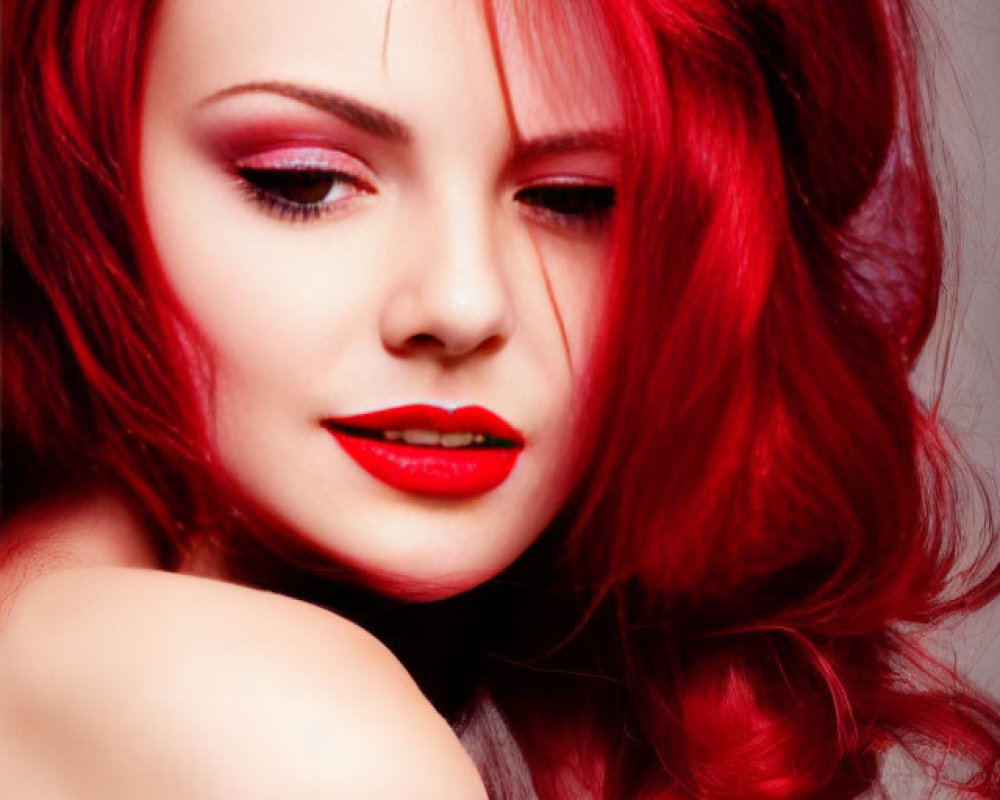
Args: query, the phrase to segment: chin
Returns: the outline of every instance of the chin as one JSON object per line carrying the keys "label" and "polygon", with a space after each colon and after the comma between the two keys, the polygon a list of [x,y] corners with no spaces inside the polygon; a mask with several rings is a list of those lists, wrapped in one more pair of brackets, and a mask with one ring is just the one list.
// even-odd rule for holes
{"label": "chin", "polygon": [[[269,532],[274,554],[291,566],[299,565],[316,574],[406,602],[423,603],[446,599],[476,589],[503,571],[532,545],[553,511],[520,496],[514,500],[492,496],[461,503],[431,499],[416,499],[387,492],[387,496],[350,504],[345,500],[329,504],[313,502],[259,504],[250,491],[238,486],[258,529]],[[503,515],[502,510],[514,506],[533,513]],[[299,513],[278,513],[290,509]]]}
{"label": "chin", "polygon": [[484,584],[497,575],[508,565],[504,562],[487,567],[479,566],[463,568],[451,566],[447,569],[434,569],[432,564],[422,564],[420,569],[405,569],[395,565],[389,569],[382,569],[368,565],[355,565],[352,570],[358,583],[385,596],[413,603],[428,603],[447,599],[472,590]]}

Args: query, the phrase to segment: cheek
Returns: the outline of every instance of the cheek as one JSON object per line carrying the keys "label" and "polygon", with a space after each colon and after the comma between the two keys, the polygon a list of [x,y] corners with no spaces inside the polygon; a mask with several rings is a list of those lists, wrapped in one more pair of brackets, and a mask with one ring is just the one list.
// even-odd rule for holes
{"label": "cheek", "polygon": [[572,386],[577,389],[588,372],[594,347],[599,331],[607,288],[606,247],[588,240],[551,240],[544,234],[535,241],[542,265],[556,323],[563,339],[562,344]]}

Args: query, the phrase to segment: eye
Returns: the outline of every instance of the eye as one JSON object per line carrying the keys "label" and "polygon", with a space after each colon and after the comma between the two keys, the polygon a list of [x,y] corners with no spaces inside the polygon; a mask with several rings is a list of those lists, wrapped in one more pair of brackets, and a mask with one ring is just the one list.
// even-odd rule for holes
{"label": "eye", "polygon": [[338,209],[360,194],[370,194],[375,191],[364,167],[346,154],[314,148],[298,150],[282,150],[257,154],[237,161],[232,167],[235,179],[252,201],[267,211],[283,218],[297,220],[313,219]]}
{"label": "eye", "polygon": [[271,170],[247,168],[239,171],[240,177],[260,191],[295,205],[312,205],[329,200],[332,190],[340,184],[342,178],[335,173],[318,170]]}
{"label": "eye", "polygon": [[602,227],[610,217],[616,201],[616,190],[614,185],[566,181],[531,185],[518,190],[513,198],[544,222],[573,230],[592,231]]}
{"label": "eye", "polygon": [[305,169],[286,169],[242,168],[237,170],[238,178],[250,194],[252,199],[267,210],[291,219],[308,219],[317,217],[334,208],[358,192],[370,193],[370,188],[354,176],[341,172],[311,168]]}

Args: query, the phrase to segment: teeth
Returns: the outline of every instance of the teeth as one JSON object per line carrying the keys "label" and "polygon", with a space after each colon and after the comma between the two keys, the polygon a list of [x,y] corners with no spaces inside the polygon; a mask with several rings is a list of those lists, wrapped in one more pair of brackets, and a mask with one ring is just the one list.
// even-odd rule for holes
{"label": "teeth", "polygon": [[438,431],[418,429],[407,429],[402,432],[402,438],[406,443],[416,445],[435,446],[441,443],[441,435]]}
{"label": "teeth", "polygon": [[387,441],[403,441],[409,444],[421,446],[440,446],[448,448],[457,448],[466,447],[472,444],[482,444],[485,440],[485,435],[471,432],[450,432],[442,434],[437,431],[424,429],[408,429],[404,430],[383,430],[383,436]]}
{"label": "teeth", "polygon": [[465,447],[469,445],[473,442],[475,437],[473,433],[469,432],[459,432],[455,433],[446,433],[441,436],[440,442],[443,447]]}

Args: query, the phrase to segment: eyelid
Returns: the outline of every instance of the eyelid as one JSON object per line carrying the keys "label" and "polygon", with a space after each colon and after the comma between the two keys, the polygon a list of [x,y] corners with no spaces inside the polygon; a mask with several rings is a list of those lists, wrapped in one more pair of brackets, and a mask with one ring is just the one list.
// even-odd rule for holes
{"label": "eyelid", "polygon": [[375,174],[359,159],[342,151],[327,147],[309,146],[285,146],[264,149],[245,155],[233,158],[232,165],[235,170],[249,169],[283,171],[310,170],[344,173],[350,175],[360,182],[370,185],[375,185]]}
{"label": "eyelid", "polygon": [[563,186],[616,186],[618,182],[617,175],[600,174],[586,171],[578,172],[548,172],[534,175],[518,182],[514,187],[515,191],[536,186],[558,185]]}

